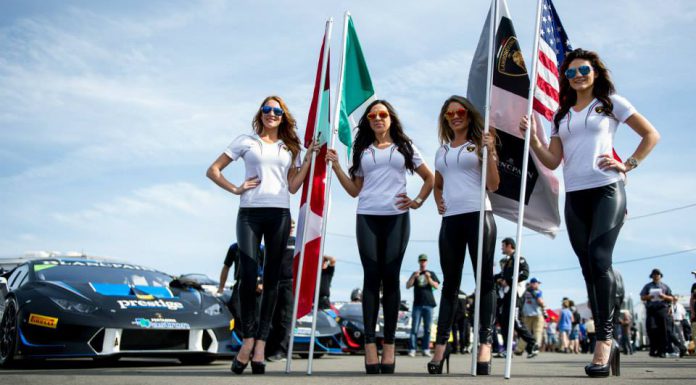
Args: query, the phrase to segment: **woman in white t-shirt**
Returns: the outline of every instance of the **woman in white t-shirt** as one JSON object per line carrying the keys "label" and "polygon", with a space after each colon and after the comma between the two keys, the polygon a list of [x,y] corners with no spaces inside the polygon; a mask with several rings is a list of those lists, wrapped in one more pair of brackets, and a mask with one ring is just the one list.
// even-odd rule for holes
{"label": "woman in white t-shirt", "polygon": [[[400,297],[399,275],[410,233],[409,209],[418,209],[431,192],[434,178],[432,173],[424,162],[418,150],[404,132],[396,111],[386,100],[376,100],[368,106],[360,120],[353,146],[353,162],[348,175],[342,170],[335,150],[329,150],[326,159],[332,162],[332,167],[340,182],[349,195],[359,198],[356,223],[358,249],[364,271],[363,296],[362,302],[365,331],[365,365],[367,374],[393,373],[395,365],[394,344]],[[378,360],[375,332],[380,304],[380,285],[383,293],[384,341],[381,365]],[[412,200],[406,194],[406,172],[416,172],[424,182],[417,196]]]}
{"label": "woman in white t-shirt", "polygon": [[[479,220],[481,207],[481,191],[482,167],[487,167],[486,190],[492,192],[498,189],[499,180],[494,130],[484,135],[484,124],[482,116],[469,100],[461,96],[453,95],[444,102],[438,118],[438,134],[441,145],[435,156],[435,180],[434,195],[439,213],[443,216],[439,236],[440,262],[444,276],[439,313],[435,352],[431,362],[427,366],[430,374],[442,374],[443,361],[448,359],[449,353],[446,346],[456,311],[457,298],[460,286],[466,250],[468,249],[475,272],[478,246]],[[481,304],[477,374],[486,375],[490,374],[492,331],[495,309],[495,298],[493,273],[494,257],[497,230],[490,203],[486,195],[485,204],[481,281]],[[482,153],[484,145],[488,148],[488,162],[483,166]]]}
{"label": "woman in white t-shirt", "polygon": [[[563,171],[566,193],[565,219],[571,244],[579,260],[587,289],[595,324],[597,342],[592,363],[585,367],[586,375],[593,377],[609,376],[611,365],[614,375],[618,375],[618,347],[612,344],[613,333],[612,323],[616,285],[612,267],[612,253],[626,214],[626,203],[624,185],[625,174],[638,166],[639,162],[644,160],[659,140],[659,133],[626,99],[615,94],[615,89],[604,64],[595,52],[577,49],[567,55],[560,69],[560,106],[554,118],[551,140],[548,148],[543,146],[534,134],[535,126],[532,122],[531,147],[541,162],[550,169],[555,169],[564,161]],[[632,155],[623,163],[613,157],[613,139],[619,123],[625,123],[641,137],[641,141]],[[519,127],[523,132],[529,126],[528,119],[523,117]]]}
{"label": "woman in white t-shirt", "polygon": [[[296,133],[296,123],[283,100],[277,96],[268,96],[262,103],[252,122],[254,133],[239,135],[208,169],[207,176],[223,189],[233,194],[241,196],[236,228],[240,257],[240,291],[242,346],[232,364],[232,371],[240,375],[251,360],[253,373],[263,374],[265,370],[264,357],[265,342],[268,336],[276,297],[282,257],[287,245],[291,222],[289,207],[290,194],[299,190],[309,169],[311,151],[306,152],[304,162],[300,162],[301,145]],[[263,237],[265,248],[263,283],[264,290],[258,320],[256,316],[256,286],[259,263],[256,252]],[[231,184],[222,174],[222,170],[232,162],[241,159],[245,162],[245,181],[240,185]]]}

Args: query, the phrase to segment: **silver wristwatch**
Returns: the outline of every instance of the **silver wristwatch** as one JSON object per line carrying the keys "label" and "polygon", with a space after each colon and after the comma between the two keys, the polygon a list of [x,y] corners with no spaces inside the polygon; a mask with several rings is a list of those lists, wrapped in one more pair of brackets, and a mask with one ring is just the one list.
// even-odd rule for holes
{"label": "silver wristwatch", "polygon": [[420,205],[422,205],[423,201],[424,200],[420,197],[416,197],[413,201],[417,202]]}
{"label": "silver wristwatch", "polygon": [[626,161],[627,164],[631,166],[631,169],[634,169],[638,167],[639,163],[637,159],[633,157],[629,157]]}

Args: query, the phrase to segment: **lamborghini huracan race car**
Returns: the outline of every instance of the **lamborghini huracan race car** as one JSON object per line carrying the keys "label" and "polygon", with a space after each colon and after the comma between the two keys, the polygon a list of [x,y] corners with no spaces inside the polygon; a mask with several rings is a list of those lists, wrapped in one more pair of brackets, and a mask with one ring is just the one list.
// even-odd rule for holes
{"label": "lamborghini huracan race car", "polygon": [[187,364],[200,364],[212,362],[219,356],[232,355],[233,339],[231,331],[231,315],[225,305],[217,298],[159,271],[132,264],[70,258],[53,258],[29,261],[4,274],[7,283],[0,282],[0,300],[4,305],[0,318],[0,366],[7,366],[19,359],[43,358],[84,357],[115,359],[124,356],[174,357]]}

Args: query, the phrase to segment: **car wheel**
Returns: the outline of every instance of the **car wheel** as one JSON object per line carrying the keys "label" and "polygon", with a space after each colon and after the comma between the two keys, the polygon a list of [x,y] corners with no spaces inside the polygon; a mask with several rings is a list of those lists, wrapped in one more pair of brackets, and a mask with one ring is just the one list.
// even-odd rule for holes
{"label": "car wheel", "polygon": [[216,360],[216,357],[206,356],[182,356],[177,359],[184,365],[206,365],[210,364]]}
{"label": "car wheel", "polygon": [[18,307],[15,298],[10,298],[5,302],[5,306],[2,318],[0,321],[0,366],[5,367],[9,367],[15,362],[14,359],[17,347],[18,335]]}

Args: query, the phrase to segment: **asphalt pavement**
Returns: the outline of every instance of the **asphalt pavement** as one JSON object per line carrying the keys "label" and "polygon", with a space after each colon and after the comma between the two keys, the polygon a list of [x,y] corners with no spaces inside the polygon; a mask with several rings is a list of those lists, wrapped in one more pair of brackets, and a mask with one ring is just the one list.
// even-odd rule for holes
{"label": "asphalt pavement", "polygon": [[362,356],[329,356],[314,360],[314,372],[310,377],[306,373],[307,359],[293,359],[293,373],[285,374],[285,362],[268,363],[266,376],[251,376],[249,367],[242,376],[235,375],[229,371],[230,361],[217,361],[210,365],[198,366],[183,366],[172,360],[123,359],[115,364],[107,365],[89,360],[47,361],[38,364],[0,371],[0,384],[22,385],[27,384],[93,384],[106,385],[140,384],[185,385],[198,384],[210,385],[219,384],[277,384],[288,385],[333,384],[337,385],[376,384],[422,385],[437,378],[437,384],[487,383],[532,384],[566,384],[585,383],[589,381],[616,384],[640,383],[651,384],[696,384],[696,357],[674,358],[651,358],[643,351],[630,356],[622,355],[621,376],[604,379],[588,379],[584,374],[583,366],[590,360],[590,355],[580,354],[543,353],[536,358],[514,357],[511,380],[503,380],[504,359],[495,358],[493,362],[493,375],[473,377],[469,375],[471,355],[452,355],[449,375],[434,376],[426,373],[426,364],[429,358],[401,356],[397,358],[396,375],[364,375]]}

